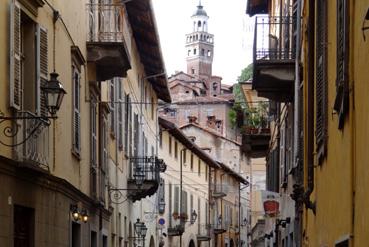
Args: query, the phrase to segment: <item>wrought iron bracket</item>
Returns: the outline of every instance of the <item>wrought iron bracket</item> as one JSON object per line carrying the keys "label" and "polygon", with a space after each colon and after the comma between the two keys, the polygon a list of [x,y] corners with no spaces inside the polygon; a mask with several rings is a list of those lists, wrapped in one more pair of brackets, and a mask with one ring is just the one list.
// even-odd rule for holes
{"label": "wrought iron bracket", "polygon": [[[55,116],[50,117],[42,116],[38,116],[28,111],[22,111],[16,112],[16,116],[9,117],[5,115],[1,110],[0,113],[0,130],[2,130],[4,137],[10,140],[13,143],[8,143],[3,141],[0,136],[0,144],[9,147],[15,147],[23,144],[32,137],[36,139],[41,130],[41,127],[47,127],[51,124],[50,119],[55,119]],[[18,142],[14,142],[16,137],[23,125],[19,122],[23,120],[36,120],[26,129],[24,137]]]}

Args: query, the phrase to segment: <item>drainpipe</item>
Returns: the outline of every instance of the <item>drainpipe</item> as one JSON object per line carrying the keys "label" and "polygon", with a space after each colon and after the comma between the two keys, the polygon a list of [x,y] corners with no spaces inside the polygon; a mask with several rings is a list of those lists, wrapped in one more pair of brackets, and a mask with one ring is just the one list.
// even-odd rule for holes
{"label": "drainpipe", "polygon": [[307,172],[308,177],[307,186],[307,190],[304,196],[304,202],[307,208],[312,210],[315,215],[316,207],[315,202],[311,202],[310,197],[314,189],[314,72],[315,74],[314,67],[315,33],[315,0],[309,0],[308,34],[308,73],[307,96],[308,101],[307,108],[307,167],[308,165]]}

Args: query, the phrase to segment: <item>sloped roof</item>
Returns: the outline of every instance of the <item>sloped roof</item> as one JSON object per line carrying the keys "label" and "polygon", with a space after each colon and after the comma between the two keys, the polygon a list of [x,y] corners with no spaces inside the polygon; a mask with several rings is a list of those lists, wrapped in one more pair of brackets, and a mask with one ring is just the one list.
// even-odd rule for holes
{"label": "sloped roof", "polygon": [[[134,39],[138,49],[141,61],[143,63],[145,71],[147,77],[152,77],[148,79],[152,85],[159,98],[166,102],[171,103],[171,98],[168,86],[168,81],[165,72],[165,66],[161,51],[160,40],[158,34],[154,13],[151,0],[136,0],[134,1],[130,1],[126,3],[126,8]],[[152,76],[157,74],[158,76]]]}

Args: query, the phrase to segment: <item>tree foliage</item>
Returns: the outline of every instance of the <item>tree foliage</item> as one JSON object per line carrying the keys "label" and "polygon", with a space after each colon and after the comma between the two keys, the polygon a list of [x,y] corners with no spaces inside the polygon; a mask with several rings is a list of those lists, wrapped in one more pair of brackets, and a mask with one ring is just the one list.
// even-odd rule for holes
{"label": "tree foliage", "polygon": [[250,64],[245,68],[241,71],[241,75],[238,77],[237,81],[240,82],[248,81],[248,80],[252,79],[253,73],[253,65],[252,63]]}

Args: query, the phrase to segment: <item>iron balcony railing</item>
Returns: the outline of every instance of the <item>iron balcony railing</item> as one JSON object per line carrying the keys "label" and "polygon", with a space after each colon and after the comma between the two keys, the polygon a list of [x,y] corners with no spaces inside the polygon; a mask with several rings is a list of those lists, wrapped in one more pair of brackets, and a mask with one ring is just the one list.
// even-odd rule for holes
{"label": "iron balcony railing", "polygon": [[131,157],[130,160],[130,167],[129,178],[130,180],[134,180],[137,186],[143,185],[142,184],[146,181],[157,181],[159,184],[160,178],[160,172],[165,172],[166,168],[166,166],[162,159],[160,159],[155,156],[145,156],[143,157]]}
{"label": "iron balcony railing", "polygon": [[122,4],[87,4],[86,8],[87,12],[88,32],[87,36],[88,42],[123,42],[123,27],[124,9]]}
{"label": "iron balcony railing", "polygon": [[220,183],[212,184],[213,190],[212,196],[215,198],[219,198],[224,197],[228,194],[229,190],[229,186],[228,183],[224,182]]}
{"label": "iron balcony railing", "polygon": [[23,145],[17,146],[17,159],[20,161],[49,171],[49,132],[47,120],[35,119],[36,115],[30,112],[26,111],[17,112],[17,116],[27,118],[19,121],[20,130],[14,138],[22,140],[26,140]]}
{"label": "iron balcony railing", "polygon": [[254,63],[260,60],[278,61],[283,60],[293,60],[295,57],[295,40],[294,26],[293,26],[296,22],[294,17],[290,16],[278,17],[273,17],[257,16],[255,22],[254,42],[253,53],[254,59]]}

